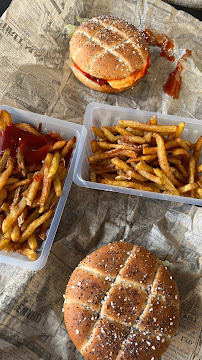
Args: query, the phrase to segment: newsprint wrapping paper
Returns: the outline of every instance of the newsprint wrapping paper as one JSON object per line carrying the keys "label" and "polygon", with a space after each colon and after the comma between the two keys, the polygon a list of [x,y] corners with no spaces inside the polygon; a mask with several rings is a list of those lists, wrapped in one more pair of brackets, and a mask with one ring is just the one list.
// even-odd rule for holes
{"label": "newsprint wrapping paper", "polygon": [[[202,119],[202,80],[201,67],[202,51],[201,42],[202,27],[200,21],[181,11],[177,11],[170,5],[159,0],[74,0],[13,0],[6,17],[0,24],[0,103],[82,124],[86,105],[92,101],[195,118]],[[56,238],[46,265],[41,271],[32,272],[0,263],[0,360],[7,360],[77,360],[82,359],[69,338],[64,326],[62,309],[63,305],[63,296],[69,276],[80,260],[93,250],[106,244],[122,239],[145,247],[167,262],[168,266],[179,286],[181,301],[181,314],[179,330],[170,347],[162,357],[162,360],[202,360],[202,349],[200,343],[200,334],[202,322],[201,312],[202,216],[202,208],[185,204],[142,198],[121,194],[80,188],[73,184],[69,195]],[[152,71],[135,88],[118,95],[98,93],[86,87],[77,81],[65,61],[68,56],[68,47],[69,39],[64,29],[65,24],[79,25],[75,16],[90,18],[102,14],[109,14],[125,18],[140,30],[147,28],[166,34],[175,41],[175,64],[159,56],[160,52],[159,48],[151,48]],[[193,49],[192,57],[184,64],[182,87],[179,100],[174,100],[162,92],[162,86],[186,49]]]}

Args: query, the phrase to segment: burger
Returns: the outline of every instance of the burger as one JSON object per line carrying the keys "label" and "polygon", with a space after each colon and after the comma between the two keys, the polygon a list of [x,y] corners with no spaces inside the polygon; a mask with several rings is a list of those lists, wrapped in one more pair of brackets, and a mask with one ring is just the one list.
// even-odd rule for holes
{"label": "burger", "polygon": [[136,27],[121,19],[110,16],[99,16],[84,22],[77,28],[72,37],[70,43],[70,55],[71,67],[75,76],[84,84],[89,87],[100,92],[113,93],[121,92],[131,88],[137,84],[147,73],[150,66],[150,58],[147,44]]}

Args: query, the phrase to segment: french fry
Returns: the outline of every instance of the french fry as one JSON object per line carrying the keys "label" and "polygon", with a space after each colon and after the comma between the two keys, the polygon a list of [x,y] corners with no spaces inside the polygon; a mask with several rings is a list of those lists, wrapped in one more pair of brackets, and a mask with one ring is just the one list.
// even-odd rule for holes
{"label": "french fry", "polygon": [[96,140],[92,140],[91,143],[91,149],[92,153],[96,153],[97,150],[99,150],[99,146],[97,141]]}
{"label": "french fry", "polygon": [[139,146],[136,146],[128,144],[129,145],[123,144],[113,144],[105,142],[100,142],[99,140],[98,145],[99,147],[103,149],[109,149],[107,150],[113,149],[130,150],[139,150]]}
{"label": "french fry", "polygon": [[139,136],[143,136],[144,135],[144,131],[139,129],[136,129],[129,127],[124,128],[131,133],[131,134]]}
{"label": "french fry", "polygon": [[[196,174],[195,167],[196,169],[195,159],[196,158],[192,157],[189,162],[189,184],[194,184],[195,180],[195,172]],[[191,189],[191,197],[195,198],[193,197],[195,197],[195,192],[194,190],[196,189]]]}
{"label": "french fry", "polygon": [[19,226],[17,222],[13,225],[11,235],[11,239],[13,242],[17,242],[20,238],[20,235],[21,231]]}
{"label": "french fry", "polygon": [[2,173],[6,165],[8,158],[10,155],[10,150],[8,149],[7,148],[4,152],[4,153],[0,161],[0,173]]}
{"label": "french fry", "polygon": [[17,151],[17,162],[19,170],[22,174],[24,178],[26,175],[26,169],[24,161],[24,157],[23,152],[22,153],[20,146]]}
{"label": "french fry", "polygon": [[29,214],[24,221],[21,226],[21,230],[22,232],[26,230],[26,229],[33,221],[39,217],[39,210],[37,207],[35,210],[30,213]]}
{"label": "french fry", "polygon": [[200,199],[202,199],[202,188],[197,188],[196,191],[196,196]]}
{"label": "french fry", "polygon": [[182,148],[174,148],[176,149],[171,149],[167,151],[167,153],[172,155],[173,156],[181,156],[181,155],[186,157],[186,158],[189,162],[190,157],[190,153],[186,150]]}
{"label": "french fry", "polygon": [[56,196],[59,197],[62,195],[62,188],[59,176],[57,175],[53,181],[54,188]]}
{"label": "french fry", "polygon": [[116,157],[117,158],[113,158],[111,161],[115,166],[122,170],[126,173],[129,171],[130,171],[130,177],[139,181],[144,181],[142,182],[146,181],[145,177],[144,177],[141,175],[135,172],[132,167],[127,164],[118,158]]}
{"label": "french fry", "polygon": [[65,157],[69,151],[73,146],[76,141],[76,137],[74,136],[73,138],[69,140],[62,150],[61,153],[61,158],[65,158]]}
{"label": "french fry", "polygon": [[8,187],[8,191],[11,191],[16,189],[17,188],[22,186],[26,184],[30,184],[31,183],[31,179],[27,179],[29,178],[16,182],[10,186]]}
{"label": "french fry", "polygon": [[139,163],[136,165],[136,169],[139,173],[141,175],[145,178],[146,178],[151,181],[158,184],[163,185],[164,185],[164,181],[160,178],[159,177],[152,174],[144,170],[141,170],[141,163]]}
{"label": "french fry", "polygon": [[94,133],[98,138],[105,139],[106,137],[103,131],[96,127],[92,127],[92,129]]}
{"label": "french fry", "polygon": [[8,212],[9,212],[10,208],[10,203],[6,202],[4,202],[1,207],[1,211]]}
{"label": "french fry", "polygon": [[183,165],[180,159],[176,158],[172,156],[173,157],[168,157],[168,162],[173,164],[177,166],[175,167],[178,167],[179,171],[181,172],[184,177],[188,179],[188,172]]}
{"label": "french fry", "polygon": [[6,129],[6,124],[3,117],[2,111],[0,111],[0,130],[3,131]]}
{"label": "french fry", "polygon": [[121,141],[126,142],[137,144],[143,144],[145,143],[145,139],[144,137],[132,135],[128,136],[125,135],[121,137]]}
{"label": "french fry", "polygon": [[177,186],[180,186],[179,180],[176,179],[172,173],[170,169],[167,157],[164,140],[163,139],[160,134],[154,133],[153,136],[155,139],[157,143],[157,150],[158,160],[161,168],[166,175],[173,184]]}
{"label": "french fry", "polygon": [[38,203],[40,206],[44,206],[45,202],[46,202],[48,195],[50,191],[51,183],[52,179],[50,178],[48,178],[48,176],[50,169],[53,157],[53,155],[49,153],[48,153],[44,161],[44,166],[43,183],[42,190],[40,199],[39,199]]}
{"label": "french fry", "polygon": [[190,191],[194,191],[195,190],[199,187],[197,183],[190,183],[185,185],[181,187],[180,187],[177,189],[180,194],[183,194]]}
{"label": "french fry", "polygon": [[31,206],[39,189],[41,184],[42,184],[43,176],[43,167],[42,170],[38,172],[36,172],[33,178],[33,180],[29,187],[26,196],[27,203],[30,207]]}
{"label": "french fry", "polygon": [[106,138],[112,142],[113,143],[115,142],[119,139],[121,139],[121,135],[119,136],[118,134],[117,136],[113,135],[114,134],[110,131],[104,126],[101,127],[101,128]]}
{"label": "french fry", "polygon": [[41,230],[38,235],[39,236],[41,240],[45,240],[46,238],[46,234],[50,224],[51,218],[47,219],[43,224],[42,223]]}
{"label": "french fry", "polygon": [[90,163],[94,163],[100,160],[112,158],[116,156],[117,155],[124,155],[128,156],[132,158],[134,158],[136,157],[136,153],[130,150],[115,149],[108,151],[107,151],[103,153],[99,154],[95,154],[88,158]]}
{"label": "french fry", "polygon": [[[144,147],[143,149],[143,153],[144,155],[151,154],[156,154],[157,152],[157,147]],[[171,140],[173,141],[170,141],[166,143],[165,144],[165,149],[168,150],[177,146],[177,141],[175,140]]]}
{"label": "french fry", "polygon": [[56,151],[53,155],[53,156],[49,172],[48,173],[47,179],[48,177],[48,179],[52,179],[57,172],[58,171],[58,167],[60,162],[60,155],[59,151]]}
{"label": "french fry", "polygon": [[41,136],[42,134],[39,132],[32,126],[26,123],[19,123],[15,124],[16,127],[28,132],[37,136]]}
{"label": "french fry", "polygon": [[2,111],[2,116],[6,125],[12,125],[13,124],[12,119],[9,113],[4,109]]}
{"label": "french fry", "polygon": [[10,227],[2,236],[0,240],[0,250],[4,249],[5,246],[10,242],[11,238],[12,227]]}
{"label": "french fry", "polygon": [[37,253],[33,250],[28,248],[19,248],[21,249],[17,249],[16,251],[21,254],[26,256],[32,261],[36,261],[38,257]]}
{"label": "french fry", "polygon": [[168,126],[166,125],[152,125],[134,121],[126,120],[119,120],[120,127],[121,126],[125,128],[125,127],[129,127],[147,131],[161,133],[161,132],[166,133],[175,133],[177,129],[177,126],[173,125]]}
{"label": "french fry", "polygon": [[28,207],[25,207],[21,213],[18,217],[17,219],[18,223],[19,226],[21,227],[25,220],[28,214]]}
{"label": "french fry", "polygon": [[156,170],[154,167],[154,174],[155,172],[156,176],[159,176],[162,180],[167,189],[168,190],[174,195],[179,196],[180,194],[179,192],[175,187],[171,181],[161,169],[156,168]]}
{"label": "french fry", "polygon": [[199,166],[198,167],[197,171],[198,173],[202,172],[202,164]]}
{"label": "french fry", "polygon": [[129,163],[133,163],[133,162],[137,163],[141,161],[150,162],[156,159],[157,158],[157,154],[152,154],[154,155],[144,155],[134,158],[130,158],[125,162]]}
{"label": "french fry", "polygon": [[2,205],[7,196],[7,190],[4,188],[3,187],[0,191],[0,207]]}
{"label": "french fry", "polygon": [[151,116],[150,120],[150,124],[153,125],[157,125],[157,116]]}
{"label": "french fry", "polygon": [[27,242],[31,250],[36,250],[38,245],[37,242],[36,236],[37,235],[33,234],[29,236],[27,240]]}
{"label": "french fry", "polygon": [[50,216],[51,218],[52,212],[53,214],[53,209],[51,209],[45,213],[32,222],[22,234],[20,239],[19,242],[22,243],[28,239],[28,237],[30,237],[38,227],[44,223]]}
{"label": "french fry", "polygon": [[102,181],[101,179],[101,183],[114,186],[119,186],[123,187],[137,189],[137,190],[152,191],[153,193],[154,189],[155,188],[148,186],[142,184],[129,181],[119,181],[115,180],[103,179]]}
{"label": "french fry", "polygon": [[123,127],[116,125],[114,127],[117,132],[118,133],[124,136],[132,136],[133,134],[129,131],[128,130],[123,128]]}
{"label": "french fry", "polygon": [[54,143],[54,144],[50,146],[49,151],[49,152],[53,152],[62,148],[67,144],[67,141],[60,140]]}
{"label": "french fry", "polygon": [[10,206],[10,210],[14,208],[18,203],[20,199],[21,187],[18,187],[18,188],[10,192],[10,195],[13,191],[14,193],[12,198],[12,202]]}
{"label": "french fry", "polygon": [[200,137],[195,144],[194,151],[193,155],[195,159],[195,166],[197,170],[200,155],[202,144],[202,136],[200,136]]}
{"label": "french fry", "polygon": [[91,168],[90,170],[90,181],[92,182],[96,182],[96,174]]}
{"label": "french fry", "polygon": [[8,179],[12,172],[14,164],[14,159],[12,157],[8,157],[7,164],[7,168],[2,174],[1,172],[0,179],[0,190],[2,189],[8,180]]}
{"label": "french fry", "polygon": [[185,122],[182,122],[178,124],[177,127],[175,134],[175,138],[181,138],[182,133],[185,126]]}
{"label": "french fry", "polygon": [[22,212],[27,205],[26,199],[23,197],[17,205],[13,207],[7,216],[4,220],[2,225],[2,229],[3,233],[6,233],[7,230],[12,227],[13,223],[14,224],[18,217]]}

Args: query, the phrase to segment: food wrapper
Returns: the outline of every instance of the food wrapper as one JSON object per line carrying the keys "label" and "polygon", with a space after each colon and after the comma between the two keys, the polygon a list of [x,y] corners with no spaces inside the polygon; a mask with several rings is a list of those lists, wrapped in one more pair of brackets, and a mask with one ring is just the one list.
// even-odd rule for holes
{"label": "food wrapper", "polygon": [[[86,106],[89,102],[94,101],[133,108],[202,119],[201,76],[201,22],[190,15],[175,9],[170,5],[159,0],[82,0],[31,0],[14,0],[0,24],[0,103],[82,124]],[[96,191],[91,189],[80,188],[73,184],[68,199],[50,256],[45,267],[37,272],[32,272],[0,263],[0,310],[0,358],[8,360],[34,360],[38,359],[71,360],[82,359],[66,332],[62,311],[65,288],[72,271],[87,254],[97,248],[114,241],[125,240],[142,246],[155,253],[166,264],[173,275],[179,287],[181,302],[180,327],[171,345],[163,356],[161,360],[202,360],[202,350],[200,346],[201,316],[201,295],[202,211],[200,207],[109,192]],[[65,61],[68,57],[69,37],[65,26],[69,24],[79,26],[78,18],[89,18],[103,14],[117,16],[124,18],[141,30],[148,28],[157,33],[164,33],[175,41],[175,63],[160,57],[160,48],[150,47],[152,71],[134,88],[119,94],[108,94],[100,93],[86,87],[77,80]],[[192,55],[184,64],[182,75],[182,88],[179,99],[174,99],[163,92],[162,87],[169,75],[175,68],[177,60],[185,53],[186,49],[192,50]]]}

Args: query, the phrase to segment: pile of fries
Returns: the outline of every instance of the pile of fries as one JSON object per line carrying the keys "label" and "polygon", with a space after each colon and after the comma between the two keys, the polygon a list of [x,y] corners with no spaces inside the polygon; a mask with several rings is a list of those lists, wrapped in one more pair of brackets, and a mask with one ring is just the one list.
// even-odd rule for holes
{"label": "pile of fries", "polygon": [[[38,256],[36,250],[39,246],[40,239],[45,241],[47,230],[50,224],[54,209],[58,199],[62,194],[62,190],[67,171],[65,159],[71,151],[76,139],[75,137],[68,141],[60,140],[51,145],[43,163],[38,166],[26,166],[22,152],[18,149],[15,157],[11,157],[11,149],[6,149],[3,154],[0,160],[0,250],[4,249],[7,253],[11,251],[16,251],[26,256],[31,260],[36,260]],[[5,110],[0,111],[0,127],[2,134],[6,127],[13,124],[10,114]],[[16,127],[38,136],[42,136],[41,132],[33,127],[26,123],[15,124]]]}
{"label": "pile of fries", "polygon": [[202,135],[194,144],[187,140],[182,140],[182,133],[186,122],[182,122],[177,125],[157,125],[157,116],[152,116],[147,123],[125,120],[119,120],[119,124],[112,127],[102,126],[101,129],[93,127],[93,131],[96,136],[96,140],[91,140],[91,147],[93,155],[89,157],[90,171],[90,180],[94,182],[154,192],[202,199],[202,164],[199,166],[199,160],[202,143]]}

